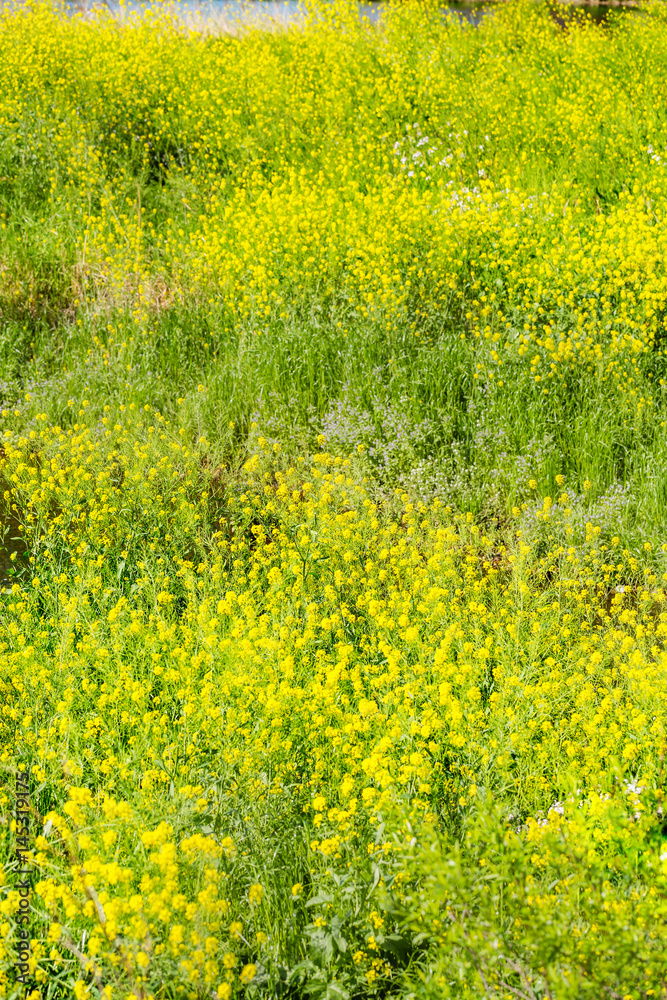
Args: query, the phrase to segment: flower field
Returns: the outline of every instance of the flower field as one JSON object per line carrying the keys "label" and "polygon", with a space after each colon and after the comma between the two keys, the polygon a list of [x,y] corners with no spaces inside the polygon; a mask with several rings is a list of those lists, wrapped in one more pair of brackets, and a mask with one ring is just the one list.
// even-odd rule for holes
{"label": "flower field", "polygon": [[275,1000],[479,1000],[644,1000],[667,997],[667,432],[667,9],[658,1],[595,23],[581,11],[522,0],[496,5],[475,27],[427,2],[389,3],[373,26],[350,3],[313,4],[292,27],[194,30],[166,7],[136,15],[72,14],[38,2],[0,12],[0,997],[54,1000]]}

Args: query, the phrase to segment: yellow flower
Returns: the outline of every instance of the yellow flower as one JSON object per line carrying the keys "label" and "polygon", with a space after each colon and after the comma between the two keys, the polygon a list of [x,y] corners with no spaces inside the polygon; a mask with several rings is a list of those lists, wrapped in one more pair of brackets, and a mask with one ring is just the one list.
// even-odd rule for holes
{"label": "yellow flower", "polygon": [[256,883],[251,886],[249,890],[249,901],[251,905],[259,905],[262,901],[264,889],[260,883]]}
{"label": "yellow flower", "polygon": [[242,970],[239,977],[241,982],[245,985],[249,984],[255,976],[257,971],[255,964],[247,964]]}

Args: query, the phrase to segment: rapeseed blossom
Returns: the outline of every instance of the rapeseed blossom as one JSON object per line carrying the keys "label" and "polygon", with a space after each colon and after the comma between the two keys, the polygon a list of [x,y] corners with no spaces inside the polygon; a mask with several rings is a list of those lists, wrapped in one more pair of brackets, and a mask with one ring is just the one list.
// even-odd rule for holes
{"label": "rapeseed blossom", "polygon": [[[0,493],[3,539],[0,635],[0,761],[11,782],[0,789],[3,816],[11,817],[11,784],[19,759],[31,775],[33,840],[25,855],[33,876],[30,970],[36,992],[80,997],[457,997],[664,996],[667,867],[663,792],[667,709],[667,544],[643,512],[660,508],[665,407],[666,209],[664,92],[665,16],[661,8],[601,27],[576,14],[562,27],[545,7],[518,0],[470,30],[424,3],[390,4],[373,30],[348,3],[317,6],[287,31],[194,32],[166,8],[117,21],[105,13],[66,17],[46,3],[0,14],[0,306],[11,331],[1,345]],[[14,996],[20,897],[12,881],[16,826],[0,825],[5,870],[0,870],[0,996]],[[473,454],[495,449],[494,476],[482,478]],[[440,480],[430,474],[436,447],[447,453]],[[639,74],[631,105],[625,89],[630,64]]]}
{"label": "rapeseed blossom", "polygon": [[[504,549],[499,566],[490,561],[498,541],[438,502],[413,504],[404,492],[378,503],[354,474],[349,460],[317,452],[310,463],[277,468],[270,445],[260,446],[242,484],[229,483],[223,503],[212,501],[197,455],[179,445],[159,416],[141,411],[107,438],[88,426],[44,427],[36,439],[6,440],[2,469],[28,550],[38,553],[41,577],[12,586],[2,636],[4,757],[9,756],[17,723],[37,779],[54,789],[34,863],[41,873],[36,885],[59,961],[72,961],[70,944],[86,929],[86,962],[104,982],[112,970],[136,990],[167,974],[185,990],[248,986],[270,965],[277,929],[267,916],[276,905],[312,906],[314,933],[327,927],[331,876],[367,857],[380,878],[400,884],[403,824],[428,828],[446,816],[464,818],[484,790],[502,783],[523,804],[522,827],[536,874],[550,865],[552,830],[591,837],[588,864],[616,865],[618,815],[641,825],[660,791],[660,759],[665,750],[667,600],[656,578],[627,599],[617,582],[631,578],[630,560],[620,551],[600,559],[593,525],[584,551],[558,544],[543,555],[525,539]],[[285,801],[294,810],[307,853],[300,883],[249,878],[248,809],[272,810]],[[369,983],[391,979],[392,961],[376,956],[389,917],[374,905],[353,961]],[[145,535],[132,584],[121,593],[118,566],[128,567],[140,532]],[[564,539],[571,516],[566,505],[539,507]],[[559,793],[566,775],[576,776],[577,795],[566,802]],[[659,850],[647,844],[643,864],[659,873]],[[615,791],[608,775],[628,776]],[[148,462],[156,476],[139,475]]]}

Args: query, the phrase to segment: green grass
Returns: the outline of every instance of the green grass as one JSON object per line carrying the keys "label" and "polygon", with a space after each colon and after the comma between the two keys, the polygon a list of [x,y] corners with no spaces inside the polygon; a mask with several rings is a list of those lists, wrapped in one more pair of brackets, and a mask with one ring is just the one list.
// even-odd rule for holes
{"label": "green grass", "polygon": [[18,998],[11,802],[17,763],[31,768],[34,1000],[91,997],[360,1000],[370,997],[561,1000],[667,997],[664,789],[667,541],[667,105],[667,17],[662,2],[644,3],[641,15],[612,11],[602,25],[542,3],[510,0],[472,30],[428,3],[390,3],[378,28],[360,23],[355,4],[313,5],[304,24],[284,30],[192,33],[162,11],[118,22],[103,12],[88,21],[41,4],[0,13],[0,576],[0,761],[4,878],[0,914],[0,997]]}

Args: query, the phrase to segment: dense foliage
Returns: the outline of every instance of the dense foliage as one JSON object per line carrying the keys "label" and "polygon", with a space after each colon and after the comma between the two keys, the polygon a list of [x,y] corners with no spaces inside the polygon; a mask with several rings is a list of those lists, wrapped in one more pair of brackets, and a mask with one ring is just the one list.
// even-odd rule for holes
{"label": "dense foliage", "polygon": [[[3,8],[0,18],[0,515],[3,533],[0,632],[0,883],[0,997],[62,998],[433,998],[667,998],[667,823],[663,802],[667,712],[666,358],[667,258],[667,15],[659,3],[594,24],[583,15],[520,0],[497,7],[474,28],[424,3],[389,4],[377,26],[360,20],[355,4],[315,5],[289,29],[191,30],[166,10],[130,17],[75,15],[39,5]],[[31,788],[30,985],[18,981],[15,773],[27,769]]]}

